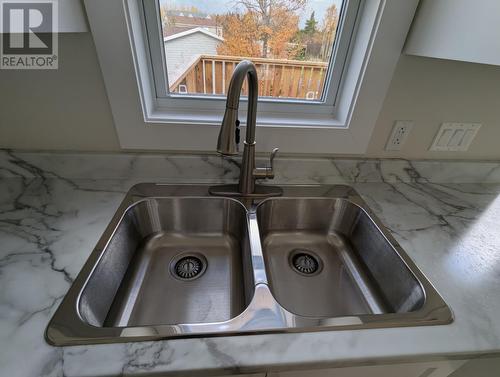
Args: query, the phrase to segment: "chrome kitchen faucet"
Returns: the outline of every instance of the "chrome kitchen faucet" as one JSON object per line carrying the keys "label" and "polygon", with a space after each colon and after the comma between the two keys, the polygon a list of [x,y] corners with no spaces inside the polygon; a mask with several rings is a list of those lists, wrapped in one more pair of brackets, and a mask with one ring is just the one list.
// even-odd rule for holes
{"label": "chrome kitchen faucet", "polygon": [[280,187],[259,185],[255,183],[256,179],[274,179],[273,161],[279,148],[272,149],[269,167],[259,168],[255,166],[255,148],[256,116],[258,97],[258,77],[255,65],[250,60],[242,60],[235,68],[229,86],[225,111],[217,143],[217,152],[225,156],[238,155],[237,145],[239,141],[238,113],[241,91],[245,78],[248,78],[248,104],[246,128],[246,136],[244,142],[244,150],[240,170],[239,183],[235,185],[222,185],[210,187],[209,192],[213,195],[247,197],[269,197],[283,195]]}

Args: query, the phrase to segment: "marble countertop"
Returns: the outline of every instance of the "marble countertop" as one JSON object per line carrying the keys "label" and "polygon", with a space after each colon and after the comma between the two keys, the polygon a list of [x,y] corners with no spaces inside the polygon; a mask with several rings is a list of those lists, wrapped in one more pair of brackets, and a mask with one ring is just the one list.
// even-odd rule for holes
{"label": "marble countertop", "polygon": [[8,376],[104,376],[183,372],[202,375],[253,372],[301,367],[337,366],[434,358],[465,358],[480,354],[500,352],[500,170],[500,162],[457,162],[385,160],[297,159],[276,159],[279,183],[346,183],[354,186],[444,298],[453,311],[456,320],[451,325],[439,326],[222,337],[73,347],[51,347],[44,342],[43,333],[49,320],[129,188],[136,182],[218,182],[234,180],[238,172],[238,161],[223,160],[215,156],[109,155],[15,153],[0,150],[0,374]]}

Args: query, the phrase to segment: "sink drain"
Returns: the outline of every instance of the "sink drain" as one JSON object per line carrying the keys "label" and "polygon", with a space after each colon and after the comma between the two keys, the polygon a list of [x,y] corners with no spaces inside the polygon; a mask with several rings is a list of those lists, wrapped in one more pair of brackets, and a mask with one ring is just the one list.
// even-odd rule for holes
{"label": "sink drain", "polygon": [[294,270],[300,274],[310,276],[319,273],[322,267],[321,260],[315,254],[308,250],[294,249],[290,255],[290,263]]}
{"label": "sink drain", "polygon": [[174,277],[181,280],[193,280],[201,276],[204,272],[206,268],[207,264],[206,259],[202,255],[198,254],[182,254],[177,257],[171,262],[171,266],[170,270]]}

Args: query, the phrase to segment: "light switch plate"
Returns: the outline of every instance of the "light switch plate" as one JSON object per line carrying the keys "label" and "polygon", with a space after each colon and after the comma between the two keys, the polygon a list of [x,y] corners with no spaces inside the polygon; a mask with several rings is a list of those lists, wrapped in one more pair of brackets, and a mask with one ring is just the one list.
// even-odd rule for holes
{"label": "light switch plate", "polygon": [[387,151],[397,151],[401,150],[402,146],[406,141],[411,130],[414,124],[414,122],[410,120],[399,120],[396,121],[390,136],[387,142],[385,149]]}
{"label": "light switch plate", "polygon": [[476,135],[481,125],[480,123],[442,123],[440,128],[430,148],[431,151],[464,151],[468,150],[469,146]]}

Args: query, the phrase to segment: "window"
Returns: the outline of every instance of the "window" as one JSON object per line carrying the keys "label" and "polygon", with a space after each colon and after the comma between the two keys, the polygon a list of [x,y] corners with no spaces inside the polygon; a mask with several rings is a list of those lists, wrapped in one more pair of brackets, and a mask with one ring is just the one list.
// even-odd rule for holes
{"label": "window", "polygon": [[[299,18],[296,30],[285,39],[280,49],[270,42],[272,30],[263,27],[253,29],[257,35],[248,52],[257,64],[259,59],[270,60],[260,66],[261,85],[257,119],[257,151],[264,152],[276,147],[287,153],[356,154],[365,153],[377,118],[419,0],[301,0],[308,4],[304,10],[293,10]],[[189,68],[189,64],[176,71],[167,60],[174,55],[165,51],[165,42],[191,37],[209,37],[216,43],[214,61],[229,52],[218,46],[232,36],[228,22],[241,21],[249,11],[242,6],[243,0],[177,0],[173,3],[160,0],[84,0],[90,26],[95,43],[118,136],[122,148],[191,151],[213,151],[225,106],[224,93],[232,63],[222,64],[207,62],[199,64],[195,76],[180,77]],[[314,60],[326,66],[317,88],[309,84],[313,75],[303,76],[303,67],[292,72],[301,72],[291,81],[301,83],[292,91],[281,79],[289,79],[290,73],[276,68],[280,64],[301,64]],[[313,46],[305,35],[315,19],[318,34],[312,33],[319,40],[327,37],[323,27],[326,8],[336,5],[338,19],[332,43]],[[209,25],[185,24],[203,16],[217,20]],[[184,27],[172,40],[167,23],[173,20],[175,27]],[[284,4],[299,0],[258,0],[263,3]],[[243,97],[240,109],[240,119],[244,125],[246,105]],[[183,44],[185,50],[193,50],[205,42],[193,45]],[[269,39],[264,43],[260,34],[268,32]],[[323,10],[310,4],[325,4]],[[193,79],[200,80],[193,89]],[[243,53],[235,54],[235,58],[242,58]],[[249,5],[253,0],[244,0]]]}
{"label": "window", "polygon": [[[341,12],[347,1],[337,0],[324,1],[318,0],[217,0],[208,2],[199,0],[183,1],[159,0],[159,14],[164,46],[169,93],[192,95],[211,95],[222,96],[226,94],[232,72],[236,64],[243,59],[251,59],[256,65],[258,71],[260,96],[282,99],[322,100]],[[332,75],[340,76],[340,68]]]}
{"label": "window", "polygon": [[[348,50],[360,4],[359,0],[174,0],[145,0],[144,4],[154,78],[158,98],[224,99],[234,67],[241,59],[250,59],[256,64],[259,78],[259,95],[262,100],[272,102],[265,110],[287,111],[286,107],[278,104],[297,102],[327,106],[326,111],[333,111],[335,100],[348,54]],[[246,84],[241,94],[247,95]]]}

